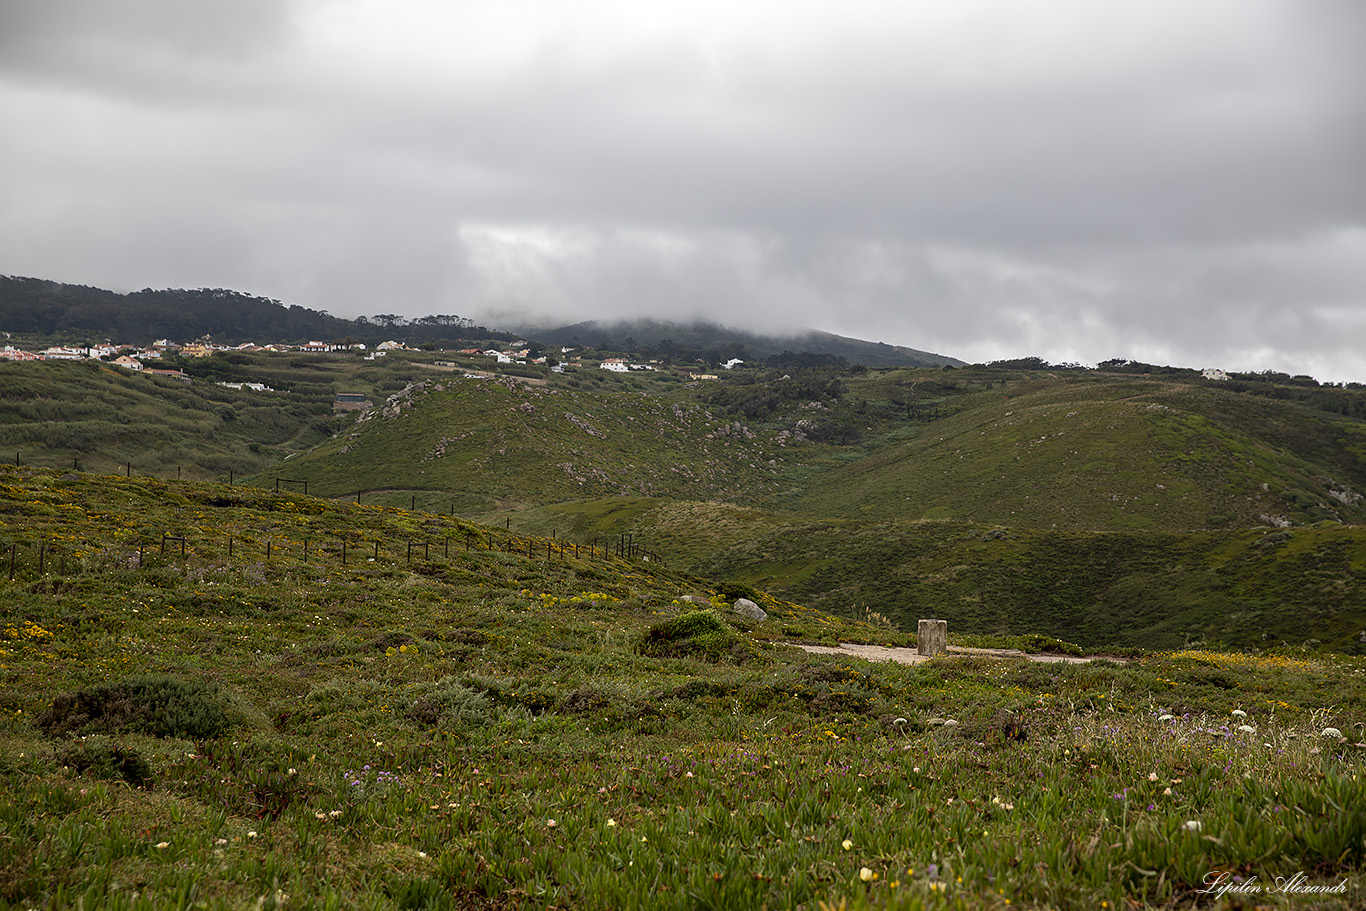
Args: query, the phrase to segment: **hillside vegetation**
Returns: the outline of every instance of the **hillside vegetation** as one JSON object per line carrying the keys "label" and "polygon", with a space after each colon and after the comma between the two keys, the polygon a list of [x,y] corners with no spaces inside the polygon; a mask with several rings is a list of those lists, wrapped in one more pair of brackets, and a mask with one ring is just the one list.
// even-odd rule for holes
{"label": "hillside vegetation", "polygon": [[1289,402],[1226,391],[1215,384],[1104,376],[1030,376],[1022,382],[995,383],[989,372],[961,371],[961,394],[952,399],[953,413],[924,427],[918,433],[816,477],[787,498],[792,507],[810,515],[873,518],[955,518],[1033,528],[1183,530],[1336,520],[1360,523],[1366,514],[1366,423]]}
{"label": "hillside vegetation", "polygon": [[[1365,390],[1262,375],[1210,383],[1188,371],[1144,376],[1117,372],[976,367],[955,370],[849,369],[818,359],[786,368],[741,370],[714,382],[693,382],[663,371],[614,375],[591,367],[556,376],[544,368],[474,377],[437,355],[410,354],[372,362],[346,356],[220,356],[184,362],[197,379],[192,386],[119,375],[108,366],[55,364],[1,366],[0,432],[25,464],[71,466],[202,479],[255,470],[251,483],[378,505],[422,509],[600,545],[627,537],[678,568],[743,581],[849,617],[875,610],[909,631],[922,616],[943,616],[964,632],[1001,635],[1040,632],[1100,648],[1170,648],[1197,642],[1235,646],[1314,642],[1348,653],[1360,648],[1363,499],[1366,482]],[[340,391],[364,392],[377,407],[361,415],[330,416],[330,400]],[[281,394],[241,393],[211,385],[213,379],[267,381]]]}
{"label": "hillside vegetation", "polygon": [[718,500],[810,517],[887,520],[958,519],[1020,527],[1077,530],[1187,530],[1363,521],[1366,507],[1366,422],[1305,404],[1225,390],[1213,383],[1094,374],[1053,376],[994,369],[851,371],[812,368],[747,372],[718,383],[683,383],[668,375],[619,377],[586,371],[540,385],[454,376],[410,388],[335,441],[301,459],[296,469],[339,496],[349,487],[459,491],[470,500],[525,506],[606,495]]}
{"label": "hillside vegetation", "polygon": [[[246,487],[0,466],[0,683],[0,905],[17,908],[149,909],[772,908],[1166,908],[1209,904],[1208,871],[1237,870],[1265,881],[1302,875],[1319,908],[1359,908],[1366,865],[1366,817],[1348,810],[1366,801],[1366,671],[1359,660],[1278,648],[1253,655],[1191,649],[1077,666],[954,656],[911,667],[805,654],[782,640],[906,642],[888,627],[839,619],[736,583],[716,583],[647,562],[433,514]],[[731,605],[743,594],[768,611],[766,620],[745,620]]]}
{"label": "hillside vegetation", "polygon": [[36,278],[0,275],[0,330],[25,336],[54,338],[81,343],[108,338],[118,344],[148,344],[162,338],[183,342],[207,336],[220,343],[254,342],[259,343],[348,340],[375,343],[399,336],[413,343],[439,343],[466,348],[470,341],[514,338],[509,334],[489,330],[455,315],[426,316],[411,320],[390,313],[350,319],[228,289],[148,289],[122,294],[98,288]]}
{"label": "hillside vegetation", "polygon": [[505,508],[581,497],[701,495],[746,501],[779,493],[778,446],[710,413],[679,383],[662,382],[647,392],[636,381],[602,375],[550,385],[526,383],[515,377],[471,378],[454,373],[422,381],[392,396],[336,438],[291,462],[288,470],[324,495],[343,496],[353,491],[443,493],[461,513],[483,513]]}
{"label": "hillside vegetation", "polygon": [[[0,452],[7,452],[6,461],[49,467],[79,467],[100,471],[226,481],[230,472],[240,477],[307,450],[341,430],[350,420],[333,413],[338,392],[356,392],[378,401],[432,371],[400,356],[369,362],[355,355],[261,354],[230,353],[207,358],[167,358],[154,366],[182,370],[189,380],[137,373],[99,361],[0,362]],[[270,391],[232,388],[219,383],[258,383]]]}

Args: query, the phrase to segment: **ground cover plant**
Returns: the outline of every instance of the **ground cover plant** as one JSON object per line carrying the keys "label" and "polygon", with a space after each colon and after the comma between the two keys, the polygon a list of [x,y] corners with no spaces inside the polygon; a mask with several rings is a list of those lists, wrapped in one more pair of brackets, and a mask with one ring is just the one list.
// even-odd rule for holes
{"label": "ground cover plant", "polygon": [[[0,475],[0,587],[0,908],[102,908],[907,908],[1360,907],[1366,862],[1362,733],[1366,726],[1366,668],[1359,659],[1295,648],[1233,653],[1188,648],[1078,666],[952,657],[912,667],[810,655],[783,642],[851,639],[904,645],[905,635],[662,566],[437,515],[244,487],[8,468]],[[753,622],[731,610],[737,593],[752,594],[769,617]],[[1250,885],[1277,888],[1277,878],[1300,891],[1251,894]]]}

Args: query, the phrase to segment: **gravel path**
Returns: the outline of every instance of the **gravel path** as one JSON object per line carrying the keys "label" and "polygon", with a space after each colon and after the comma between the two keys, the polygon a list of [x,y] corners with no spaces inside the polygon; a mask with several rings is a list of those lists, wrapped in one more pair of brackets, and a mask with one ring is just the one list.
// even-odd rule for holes
{"label": "gravel path", "polygon": [[[891,661],[907,664],[912,664],[932,659],[921,655],[913,648],[894,648],[848,643],[842,643],[837,647],[787,643],[810,653],[843,655],[877,661]],[[948,646],[948,652],[952,655],[978,655],[996,658],[1019,658],[1041,663],[1058,663],[1081,664],[1091,662],[1094,658],[1043,654],[1031,654],[1015,649],[989,649]]]}

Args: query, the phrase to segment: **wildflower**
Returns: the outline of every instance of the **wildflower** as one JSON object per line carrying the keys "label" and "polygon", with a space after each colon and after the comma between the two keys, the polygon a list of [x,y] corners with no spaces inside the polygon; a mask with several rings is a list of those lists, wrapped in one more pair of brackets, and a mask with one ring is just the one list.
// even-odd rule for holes
{"label": "wildflower", "polygon": [[156,845],[156,849],[163,850],[169,847],[169,842],[163,841]]}
{"label": "wildflower", "polygon": [[605,824],[609,827],[616,827],[617,823],[614,818],[608,818]]}
{"label": "wildflower", "polygon": [[547,820],[546,824],[548,828],[553,828],[557,827],[557,823],[555,819],[552,818]]}
{"label": "wildflower", "polygon": [[1158,721],[1161,722],[1174,721],[1175,717],[1170,714],[1164,714],[1159,717]]}
{"label": "wildflower", "polygon": [[250,830],[246,833],[246,837],[250,838],[254,838],[258,837],[258,832],[254,830]]}
{"label": "wildflower", "polygon": [[1159,777],[1156,772],[1150,772],[1148,776],[1148,781],[1157,781]]}
{"label": "wildflower", "polygon": [[1239,709],[1236,709],[1231,712],[1232,717],[1244,718],[1247,717],[1247,713],[1243,710]]}
{"label": "wildflower", "polygon": [[1196,820],[1189,820],[1184,823],[1185,830],[1195,833],[1201,831],[1202,825],[1200,821]]}
{"label": "wildflower", "polygon": [[876,878],[876,874],[869,868],[865,866],[860,869],[859,874],[860,880],[864,882],[870,882]]}
{"label": "wildflower", "polygon": [[294,776],[297,775],[297,771],[294,767],[290,767],[287,774],[290,776]]}
{"label": "wildflower", "polygon": [[1342,739],[1343,735],[1339,729],[1333,727],[1329,727],[1324,729],[1320,734],[1324,737],[1328,737]]}
{"label": "wildflower", "polygon": [[842,841],[841,845],[844,851],[848,851],[852,849],[853,845],[852,840],[846,838]]}
{"label": "wildflower", "polygon": [[1170,786],[1164,789],[1163,794],[1165,796],[1171,796],[1173,792]]}
{"label": "wildflower", "polygon": [[1251,734],[1256,732],[1255,728],[1249,725],[1243,724],[1245,725],[1241,725],[1237,728],[1237,732]]}

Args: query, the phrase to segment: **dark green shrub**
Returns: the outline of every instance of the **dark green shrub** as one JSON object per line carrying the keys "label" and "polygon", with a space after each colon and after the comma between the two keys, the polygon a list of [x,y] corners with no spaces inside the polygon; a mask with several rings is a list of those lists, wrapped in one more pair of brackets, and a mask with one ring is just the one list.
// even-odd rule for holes
{"label": "dark green shrub", "polygon": [[734,581],[721,582],[715,590],[724,597],[726,601],[733,602],[741,597],[757,602],[760,596],[759,592],[751,586],[742,582]]}
{"label": "dark green shrub", "polygon": [[93,738],[68,745],[58,752],[57,758],[60,763],[81,774],[103,779],[122,780],[135,787],[151,787],[153,780],[153,771],[149,762],[135,750],[115,745],[103,738]]}
{"label": "dark green shrub", "polygon": [[728,657],[742,663],[758,656],[754,646],[742,638],[712,610],[704,609],[683,614],[656,625],[645,632],[637,646],[637,650],[640,654],[652,657],[693,657],[716,662]]}
{"label": "dark green shrub", "polygon": [[451,678],[445,678],[433,686],[431,690],[418,696],[406,712],[408,718],[423,726],[434,726],[442,722],[482,722],[489,719],[491,704],[486,695]]}
{"label": "dark green shrub", "polygon": [[60,694],[36,720],[37,726],[51,736],[85,733],[108,733],[129,732],[161,737],[180,737],[190,739],[207,739],[219,736],[233,723],[219,687],[162,675],[146,675]]}

